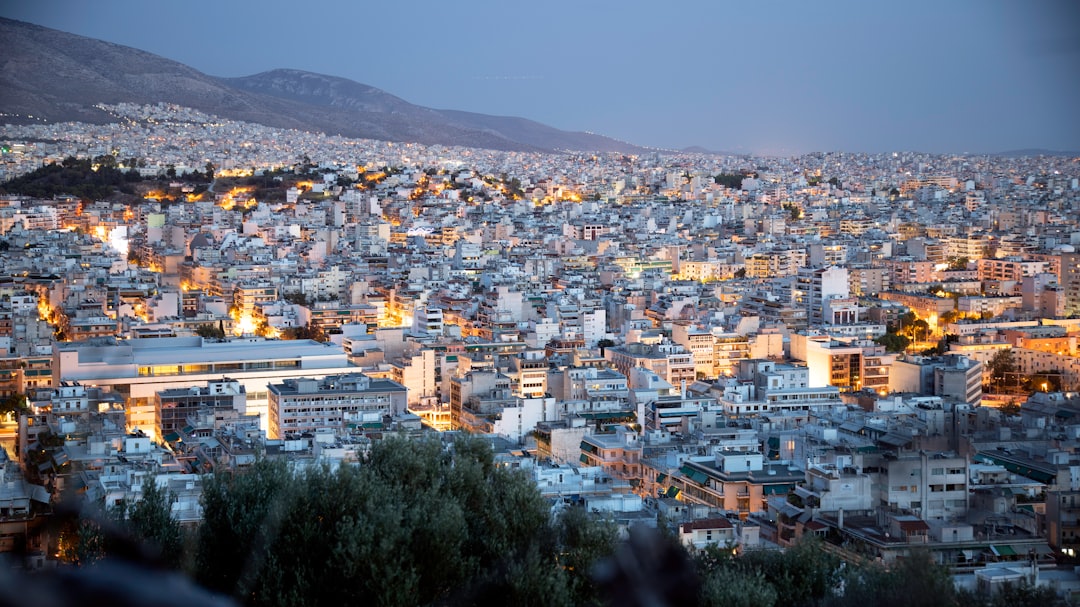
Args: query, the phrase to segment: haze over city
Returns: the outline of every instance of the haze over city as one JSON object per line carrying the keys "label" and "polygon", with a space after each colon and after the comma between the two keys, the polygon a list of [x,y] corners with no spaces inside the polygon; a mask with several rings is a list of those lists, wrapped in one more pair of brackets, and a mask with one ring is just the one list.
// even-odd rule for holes
{"label": "haze over city", "polygon": [[1021,149],[1076,150],[1080,141],[1080,122],[1073,111],[1080,92],[1080,37],[1074,35],[1080,12],[1075,2],[1022,3],[973,1],[888,3],[787,1],[760,3],[547,2],[543,3],[472,2],[454,6],[433,2],[368,4],[344,2],[188,2],[182,6],[128,1],[97,3],[49,0],[5,4],[0,15],[141,49],[185,63],[212,76],[242,76],[276,68],[295,68],[357,80],[423,106],[530,118],[561,129],[592,131],[641,145],[675,149],[693,146],[740,153],[791,154],[819,151],[873,152],[907,150],[943,153],[992,153]]}

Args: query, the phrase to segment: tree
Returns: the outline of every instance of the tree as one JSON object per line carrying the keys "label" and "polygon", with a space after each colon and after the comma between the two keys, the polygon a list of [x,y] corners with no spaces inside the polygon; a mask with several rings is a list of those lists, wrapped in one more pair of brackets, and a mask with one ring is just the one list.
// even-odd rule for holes
{"label": "tree", "polygon": [[939,326],[944,325],[955,322],[960,316],[958,310],[952,309],[954,310],[949,310],[943,313],[939,316]]}
{"label": "tree", "polygon": [[797,204],[788,202],[782,205],[783,208],[788,211],[790,219],[793,221],[796,221],[802,218],[803,214],[801,207]]}
{"label": "tree", "polygon": [[917,315],[913,311],[909,311],[898,317],[899,329],[897,332],[904,332],[911,326],[912,326],[917,319]]}
{"label": "tree", "polygon": [[614,552],[617,539],[617,529],[613,522],[599,520],[579,506],[566,508],[559,516],[555,525],[557,534],[559,553],[558,561],[567,573],[569,591],[574,605],[597,605],[602,602],[590,575],[597,562]]}
{"label": "tree", "polygon": [[283,299],[288,302],[293,304],[304,305],[310,305],[311,303],[305,294],[301,292],[297,292],[295,293],[288,293],[284,294]]}
{"label": "tree", "polygon": [[[218,472],[204,481],[204,521],[200,530],[196,576],[208,587],[254,605],[374,603],[379,605],[482,604],[493,601],[527,605],[566,605],[596,602],[587,578],[590,564],[608,553],[615,533],[608,527],[594,527],[588,517],[567,519],[561,527],[553,526],[547,505],[530,476],[495,465],[490,447],[478,439],[460,438],[448,450],[438,437],[420,439],[387,438],[375,443],[360,466],[314,467],[294,474],[283,461],[259,461],[247,471]],[[576,575],[559,563],[576,563]]]}
{"label": "tree", "polygon": [[224,328],[208,323],[198,325],[195,331],[195,334],[206,339],[223,339],[226,337]]}
{"label": "tree", "polygon": [[741,189],[745,175],[738,173],[720,173],[714,177],[714,182],[719,185],[732,189]]}
{"label": "tree", "polygon": [[894,333],[887,333],[873,340],[878,344],[884,346],[888,352],[901,352],[905,350],[910,343],[910,340],[905,336]]}
{"label": "tree", "polygon": [[949,270],[966,270],[969,262],[969,258],[962,256],[957,257],[950,257],[948,260]]}
{"label": "tree", "polygon": [[745,572],[725,567],[709,575],[703,580],[700,605],[712,607],[771,607],[777,604],[778,595],[776,589],[761,571]]}
{"label": "tree", "polygon": [[291,340],[311,339],[315,341],[324,342],[328,339],[321,326],[316,323],[310,321],[302,327],[291,327],[286,329],[282,334],[282,339]]}
{"label": "tree", "polygon": [[179,524],[171,515],[171,506],[174,495],[166,488],[159,487],[154,478],[150,477],[144,480],[142,498],[130,505],[124,503],[114,515],[133,536],[142,540],[150,549],[160,562],[171,568],[180,568],[183,562],[184,554],[183,534]]}
{"label": "tree", "polygon": [[27,398],[24,394],[14,393],[0,400],[0,416],[10,413],[18,415],[29,410]]}
{"label": "tree", "polygon": [[919,551],[906,558],[897,560],[887,568],[876,563],[847,567],[843,579],[843,594],[834,598],[833,604],[839,607],[872,605],[886,607],[945,607],[957,604],[955,585],[947,569],[935,563],[927,551]]}
{"label": "tree", "polygon": [[922,319],[917,319],[911,324],[912,336],[913,339],[918,340],[920,334],[924,340],[929,336],[929,326],[928,322]]}
{"label": "tree", "polygon": [[603,338],[597,341],[597,347],[599,348],[601,357],[604,356],[606,348],[611,347],[617,344],[612,340],[607,338]]}
{"label": "tree", "polygon": [[1024,379],[1024,386],[1027,391],[1032,392],[1056,392],[1061,391],[1062,385],[1062,375],[1060,371],[1052,370],[1033,374]]}
{"label": "tree", "polygon": [[990,378],[989,383],[991,390],[1002,392],[1008,385],[1016,385],[1015,375],[1017,368],[1014,356],[1010,348],[1006,348],[998,351],[991,359],[987,365]]}
{"label": "tree", "polygon": [[105,553],[105,541],[100,522],[91,518],[77,517],[73,517],[62,523],[58,537],[58,556],[61,561],[76,566],[90,566],[103,558]]}

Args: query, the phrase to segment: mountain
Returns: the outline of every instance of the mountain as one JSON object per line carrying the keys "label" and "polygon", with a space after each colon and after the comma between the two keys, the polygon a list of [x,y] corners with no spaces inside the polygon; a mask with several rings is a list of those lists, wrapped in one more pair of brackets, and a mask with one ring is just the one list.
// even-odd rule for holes
{"label": "mountain", "polygon": [[171,60],[144,51],[0,17],[0,112],[43,118],[49,121],[111,122],[114,117],[92,106],[99,103],[172,103],[230,119],[252,122],[274,127],[323,132],[349,137],[523,151],[551,151],[555,150],[641,152],[643,148],[591,133],[564,131],[525,119],[428,108],[409,103],[385,91],[347,79],[295,70],[280,69],[240,78],[217,78]]}
{"label": "mountain", "polygon": [[1037,148],[1028,148],[1026,149],[1013,150],[992,154],[993,156],[1012,157],[1038,156],[1080,157],[1080,151],[1066,151],[1052,150]]}

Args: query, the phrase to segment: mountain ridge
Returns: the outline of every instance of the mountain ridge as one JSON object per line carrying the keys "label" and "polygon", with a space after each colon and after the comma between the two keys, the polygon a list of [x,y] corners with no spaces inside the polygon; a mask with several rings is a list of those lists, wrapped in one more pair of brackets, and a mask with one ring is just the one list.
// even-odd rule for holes
{"label": "mountain ridge", "polygon": [[299,129],[356,138],[517,151],[588,151],[640,153],[644,148],[591,133],[565,131],[524,118],[488,115],[457,110],[439,110],[416,105],[375,87],[340,77],[284,68],[241,77],[214,77],[178,62],[142,50],[0,17],[0,112],[33,116],[55,122],[68,121],[103,123],[115,121],[111,115],[93,106],[100,103],[173,103],[227,119],[247,121],[271,127]]}

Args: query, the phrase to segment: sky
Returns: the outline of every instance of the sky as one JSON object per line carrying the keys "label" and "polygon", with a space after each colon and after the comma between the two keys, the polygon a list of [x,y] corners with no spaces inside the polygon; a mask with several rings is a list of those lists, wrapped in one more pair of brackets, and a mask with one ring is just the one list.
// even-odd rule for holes
{"label": "sky", "polygon": [[215,76],[242,76],[277,68],[293,68],[353,79],[423,106],[529,118],[565,130],[594,132],[641,145],[675,149],[698,145],[711,150],[789,155],[813,151],[991,153],[1025,148],[1080,151],[1080,2],[1073,0],[904,0],[900,2],[806,0],[686,1],[595,0],[495,1],[235,0],[156,2],[141,0],[9,0],[0,5],[0,15],[152,52]]}

